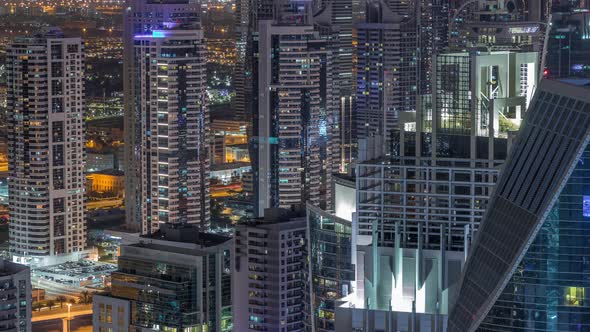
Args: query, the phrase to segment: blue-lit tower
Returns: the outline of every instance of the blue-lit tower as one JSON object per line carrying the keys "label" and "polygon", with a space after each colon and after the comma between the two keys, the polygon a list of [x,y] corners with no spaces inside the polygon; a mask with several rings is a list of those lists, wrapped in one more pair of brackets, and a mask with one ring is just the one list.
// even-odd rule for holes
{"label": "blue-lit tower", "polygon": [[125,13],[124,56],[125,118],[126,214],[128,227],[143,233],[151,233],[158,229],[161,223],[199,223],[205,225],[209,220],[209,179],[208,140],[209,116],[205,95],[206,81],[203,31],[199,27],[199,4],[191,0],[134,0],[128,2]]}

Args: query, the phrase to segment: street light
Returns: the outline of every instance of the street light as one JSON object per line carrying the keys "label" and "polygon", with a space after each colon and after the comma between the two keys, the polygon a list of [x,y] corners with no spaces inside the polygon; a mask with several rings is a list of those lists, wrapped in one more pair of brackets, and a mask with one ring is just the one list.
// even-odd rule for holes
{"label": "street light", "polygon": [[70,322],[71,308],[72,304],[71,303],[67,303],[68,312],[67,321],[66,319],[67,328],[67,332],[70,332]]}

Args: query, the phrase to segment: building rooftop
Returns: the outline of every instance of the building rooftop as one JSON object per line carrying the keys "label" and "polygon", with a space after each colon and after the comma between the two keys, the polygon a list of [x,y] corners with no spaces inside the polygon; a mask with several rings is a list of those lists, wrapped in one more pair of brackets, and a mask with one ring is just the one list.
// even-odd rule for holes
{"label": "building rooftop", "polygon": [[186,243],[195,244],[204,247],[211,247],[219,245],[228,241],[231,237],[200,231],[197,225],[189,224],[185,225],[167,224],[162,224],[160,229],[150,235],[141,236],[141,239],[161,240],[164,241]]}
{"label": "building rooftop", "polygon": [[247,167],[251,166],[249,162],[232,162],[234,163],[229,163],[217,164],[211,165],[211,171],[218,171],[225,170],[238,169],[243,167]]}
{"label": "building rooftop", "polygon": [[0,260],[0,277],[11,275],[18,273],[22,271],[30,269],[27,266],[15,263],[5,260]]}
{"label": "building rooftop", "polygon": [[262,229],[267,228],[282,228],[289,229],[299,227],[293,223],[288,223],[294,221],[305,221],[305,209],[303,205],[302,207],[290,210],[281,208],[268,208],[264,210],[264,218],[254,218],[249,220],[243,225],[250,226],[255,226]]}
{"label": "building rooftop", "polygon": [[105,169],[107,170],[103,170],[90,173],[89,175],[96,174],[106,175],[117,176],[124,176],[124,172],[120,170],[114,169]]}

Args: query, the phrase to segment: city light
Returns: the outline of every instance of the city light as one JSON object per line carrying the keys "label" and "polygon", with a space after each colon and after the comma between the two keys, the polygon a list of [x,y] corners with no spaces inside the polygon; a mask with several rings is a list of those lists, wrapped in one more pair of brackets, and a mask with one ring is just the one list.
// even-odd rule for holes
{"label": "city light", "polygon": [[362,332],[506,330],[582,331],[590,327],[590,291],[587,275],[590,270],[590,179],[590,1],[446,0],[389,1],[385,0],[0,0],[0,318],[0,328],[18,332],[151,330],[216,332],[281,331]]}

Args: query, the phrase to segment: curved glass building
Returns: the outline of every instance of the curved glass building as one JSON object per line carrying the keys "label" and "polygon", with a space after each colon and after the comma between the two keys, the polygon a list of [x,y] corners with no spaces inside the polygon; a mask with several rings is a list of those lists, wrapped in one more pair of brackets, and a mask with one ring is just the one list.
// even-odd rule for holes
{"label": "curved glass building", "polygon": [[590,147],[586,148],[550,211],[540,230],[505,288],[480,327],[481,331],[502,331],[531,330],[554,331],[590,331]]}
{"label": "curved glass building", "polygon": [[337,300],[349,295],[352,291],[352,283],[355,279],[355,270],[352,258],[352,223],[344,219],[337,217],[326,211],[308,204],[307,209],[308,233],[308,258],[306,271],[307,275],[307,288],[305,304],[306,330],[319,332],[334,331],[335,308]]}
{"label": "curved glass building", "polygon": [[455,331],[590,331],[590,97],[589,88],[545,79],[540,85],[498,181],[466,263],[456,304],[449,318],[449,329]]}

